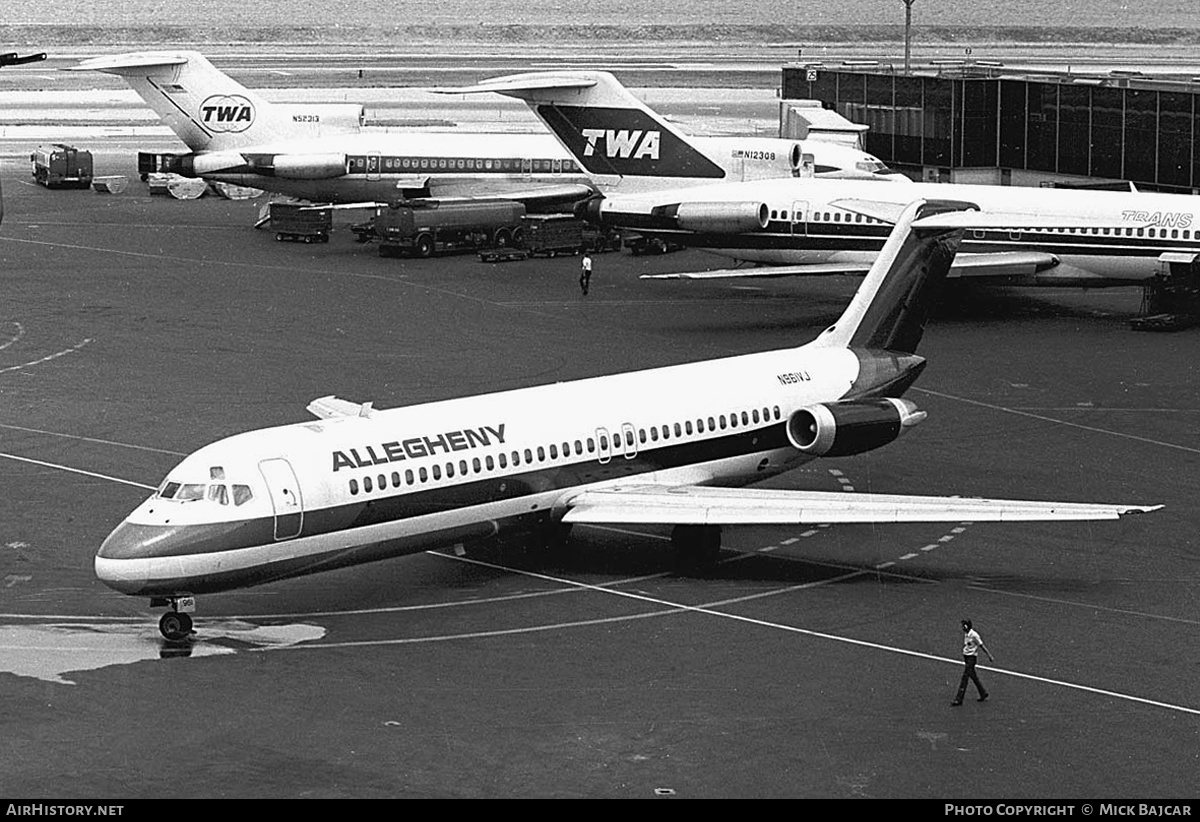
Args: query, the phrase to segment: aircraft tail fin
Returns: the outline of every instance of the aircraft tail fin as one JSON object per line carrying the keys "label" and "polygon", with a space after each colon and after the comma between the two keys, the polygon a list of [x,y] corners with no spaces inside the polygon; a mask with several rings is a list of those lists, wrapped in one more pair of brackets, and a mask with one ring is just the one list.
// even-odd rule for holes
{"label": "aircraft tail fin", "polygon": [[157,51],[132,53],[89,59],[67,69],[73,71],[97,71],[121,76],[193,152],[233,150],[274,141],[320,136],[322,130],[342,133],[359,131],[364,117],[363,107],[355,105],[276,104],[246,88],[218,69],[200,53],[192,51]]}
{"label": "aircraft tail fin", "polygon": [[572,154],[585,171],[592,175],[629,177],[710,178],[715,182],[726,177],[722,167],[698,147],[693,138],[671,124],[635,97],[608,71],[567,71],[526,73],[491,79],[470,87],[432,89],[439,94],[494,92],[524,100],[532,111]]}
{"label": "aircraft tail fin", "polygon": [[[914,353],[923,334],[924,327],[941,286],[953,262],[963,235],[964,222],[953,218],[961,212],[978,209],[977,205],[958,201],[918,200],[906,206],[896,218],[895,227],[842,316],[813,342],[814,346],[882,350],[900,353]],[[939,215],[949,215],[940,221]]]}

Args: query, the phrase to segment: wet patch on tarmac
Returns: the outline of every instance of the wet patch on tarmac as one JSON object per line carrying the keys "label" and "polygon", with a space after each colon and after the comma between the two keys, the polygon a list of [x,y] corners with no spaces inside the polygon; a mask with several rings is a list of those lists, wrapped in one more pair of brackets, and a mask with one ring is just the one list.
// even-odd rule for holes
{"label": "wet patch on tarmac", "polygon": [[67,621],[25,626],[0,626],[0,672],[66,685],[78,684],[66,674],[153,660],[183,657],[206,657],[286,647],[323,638],[326,632],[323,627],[301,623],[284,625],[258,626],[239,620],[206,620],[204,638],[169,642],[144,625],[71,623]]}

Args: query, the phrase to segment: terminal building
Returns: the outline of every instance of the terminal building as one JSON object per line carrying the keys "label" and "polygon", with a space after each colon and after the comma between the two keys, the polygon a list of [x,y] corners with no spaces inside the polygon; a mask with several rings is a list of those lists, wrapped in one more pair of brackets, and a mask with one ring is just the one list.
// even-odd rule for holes
{"label": "terminal building", "polygon": [[1133,71],[1091,75],[1068,72],[1015,73],[994,62],[940,61],[905,72],[885,63],[854,61],[831,66],[815,63],[786,65],[783,69],[781,97],[787,100],[815,100],[849,120],[869,127],[862,139],[863,149],[921,181],[1031,185],[1128,187],[1178,193],[1200,193],[1200,153],[1195,148],[1200,126],[1200,77],[1146,76]]}

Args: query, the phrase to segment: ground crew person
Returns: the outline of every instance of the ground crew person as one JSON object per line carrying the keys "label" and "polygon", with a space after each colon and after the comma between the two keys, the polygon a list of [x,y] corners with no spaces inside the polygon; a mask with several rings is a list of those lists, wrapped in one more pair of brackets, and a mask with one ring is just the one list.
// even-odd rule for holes
{"label": "ground crew person", "polygon": [[990,662],[994,662],[994,658],[983,642],[979,633],[974,630],[971,619],[963,619],[961,624],[964,636],[963,645],[964,670],[956,696],[951,706],[961,706],[970,680],[974,683],[979,695],[977,701],[982,702],[988,699],[988,693],[982,684],[976,672],[976,666],[978,650],[982,649],[988,656]]}
{"label": "ground crew person", "polygon": [[592,261],[590,255],[585,253],[581,261],[581,273],[579,281],[581,289],[583,295],[587,295],[589,290],[589,285],[592,272]]}

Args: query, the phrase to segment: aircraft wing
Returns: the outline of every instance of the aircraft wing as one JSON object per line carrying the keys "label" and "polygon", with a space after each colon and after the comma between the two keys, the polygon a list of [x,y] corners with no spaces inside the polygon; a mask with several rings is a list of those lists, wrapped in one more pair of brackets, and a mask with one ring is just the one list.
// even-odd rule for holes
{"label": "aircraft wing", "polygon": [[595,190],[584,183],[539,184],[532,184],[523,188],[510,185],[485,185],[473,186],[471,196],[431,197],[441,202],[463,202],[483,199],[492,200],[500,199],[516,201],[527,205],[538,204],[571,204],[595,195]]}
{"label": "aircraft wing", "polygon": [[641,484],[585,491],[569,499],[564,523],[612,524],[724,525],[787,524],[1023,521],[1115,519],[1122,515],[1155,511],[1163,506],[1147,506],[944,497],[756,489],[732,489],[690,485],[672,486]]}
{"label": "aircraft wing", "polygon": [[306,408],[309,412],[322,419],[333,419],[347,417],[370,417],[373,411],[373,403],[356,403],[331,395],[312,400]]}
{"label": "aircraft wing", "polygon": [[[998,253],[959,254],[946,277],[950,278],[1014,278],[1027,277],[1056,267],[1060,262],[1056,255],[1044,252],[1002,252]],[[868,263],[823,263],[751,267],[692,272],[676,272],[641,275],[640,279],[661,280],[759,279],[802,276],[865,275],[870,267]]]}

